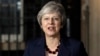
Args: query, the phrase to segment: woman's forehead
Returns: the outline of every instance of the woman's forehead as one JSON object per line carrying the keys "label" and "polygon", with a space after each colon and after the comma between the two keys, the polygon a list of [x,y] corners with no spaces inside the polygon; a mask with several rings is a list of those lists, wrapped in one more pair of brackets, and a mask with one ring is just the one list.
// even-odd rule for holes
{"label": "woman's forehead", "polygon": [[47,13],[42,16],[43,17],[50,17],[51,16],[56,17],[60,17],[61,15],[57,12],[49,12],[51,13]]}
{"label": "woman's forehead", "polygon": [[44,14],[44,15],[49,14],[61,15],[59,12],[55,11],[50,11],[45,13]]}

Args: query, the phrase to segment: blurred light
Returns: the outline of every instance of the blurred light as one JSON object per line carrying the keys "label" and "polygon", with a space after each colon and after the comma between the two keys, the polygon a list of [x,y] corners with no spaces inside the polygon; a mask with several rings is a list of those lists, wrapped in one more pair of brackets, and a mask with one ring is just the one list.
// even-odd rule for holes
{"label": "blurred light", "polygon": [[20,10],[21,8],[21,2],[19,0],[17,3],[17,9]]}

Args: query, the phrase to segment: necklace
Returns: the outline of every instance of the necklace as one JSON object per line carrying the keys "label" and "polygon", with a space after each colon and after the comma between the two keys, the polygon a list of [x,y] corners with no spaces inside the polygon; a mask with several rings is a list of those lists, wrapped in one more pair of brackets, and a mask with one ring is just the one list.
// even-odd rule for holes
{"label": "necklace", "polygon": [[58,44],[57,49],[54,50],[56,51],[51,51],[46,44],[46,51],[47,51],[52,54],[56,54],[57,51],[58,53],[59,46]]}

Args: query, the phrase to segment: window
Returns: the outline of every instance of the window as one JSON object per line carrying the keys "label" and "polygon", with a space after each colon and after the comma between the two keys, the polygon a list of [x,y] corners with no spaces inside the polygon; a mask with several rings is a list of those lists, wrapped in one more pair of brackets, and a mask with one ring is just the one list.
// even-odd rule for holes
{"label": "window", "polygon": [[24,3],[22,1],[24,0],[0,0],[0,41],[1,39],[0,43],[2,43],[2,45],[0,47],[2,50],[12,50],[23,49],[24,47],[23,42],[24,44],[23,39],[23,25],[22,21],[23,23],[22,10],[22,5],[20,4]]}
{"label": "window", "polygon": [[0,0],[0,28],[1,34],[19,34],[20,32],[20,9],[19,11],[20,7],[20,3],[19,0]]}

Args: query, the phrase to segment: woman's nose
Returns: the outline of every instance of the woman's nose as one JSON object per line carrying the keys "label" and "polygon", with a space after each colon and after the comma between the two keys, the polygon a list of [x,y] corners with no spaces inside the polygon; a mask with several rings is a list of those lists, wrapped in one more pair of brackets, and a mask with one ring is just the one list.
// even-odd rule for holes
{"label": "woman's nose", "polygon": [[52,17],[49,22],[50,24],[54,24],[54,21]]}

